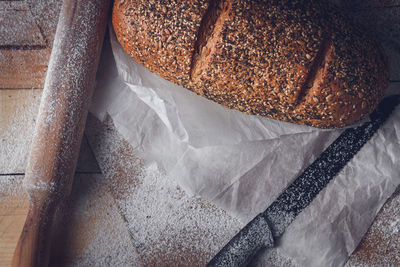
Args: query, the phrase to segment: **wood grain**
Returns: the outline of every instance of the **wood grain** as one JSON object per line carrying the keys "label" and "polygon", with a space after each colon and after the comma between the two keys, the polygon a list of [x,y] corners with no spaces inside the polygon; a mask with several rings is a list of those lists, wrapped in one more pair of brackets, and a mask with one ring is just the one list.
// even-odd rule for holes
{"label": "wood grain", "polygon": [[[0,90],[0,266],[10,266],[13,254],[25,221],[29,206],[27,196],[21,186],[23,175],[6,175],[12,173],[24,173],[35,121],[40,101],[42,90],[21,89],[17,90]],[[79,156],[77,170],[78,173],[92,173],[89,175],[82,176],[85,178],[100,172],[86,139],[83,139]],[[74,260],[74,256],[79,256],[78,249],[76,246],[83,247],[86,251],[86,245],[91,245],[81,230],[78,235],[73,237],[72,243],[64,252],[69,258],[70,261]],[[76,220],[76,223],[68,229],[89,229],[92,225],[83,220]],[[86,191],[81,190],[74,190],[77,191],[71,198],[80,199],[85,198]],[[75,204],[73,208],[79,209],[82,202],[78,202],[81,204]],[[93,198],[89,197],[90,201],[96,201],[94,194]],[[75,217],[80,216],[79,212],[76,213]],[[117,207],[110,207],[110,209],[117,209]],[[68,212],[75,212],[72,209]],[[78,182],[76,186],[81,186]]]}
{"label": "wood grain", "polygon": [[354,251],[349,260],[348,266],[400,266],[400,223],[399,219],[400,209],[400,185],[396,191],[388,200],[382,208],[375,219],[374,223],[373,223],[356,250]]}
{"label": "wood grain", "polygon": [[[29,207],[29,203],[26,194],[20,189],[23,176],[0,176],[0,185],[3,185],[0,189],[0,266],[10,266],[12,258],[19,236],[24,224]],[[10,181],[5,184],[5,180]]]}
{"label": "wood grain", "polygon": [[0,28],[0,48],[31,48],[33,49],[46,47],[46,41],[30,11],[28,4],[22,1],[14,2],[16,1],[6,1],[4,2],[0,2],[0,25],[3,25]]}
{"label": "wood grain", "polygon": [[[128,266],[138,262],[136,250],[131,243],[128,229],[110,192],[108,186],[100,182],[103,178],[101,174],[76,174],[71,195],[64,201],[57,214],[55,233],[51,251],[50,266],[97,266],[103,264],[111,266],[121,263],[121,257],[125,258],[124,264]],[[29,208],[29,202],[26,195],[22,189],[22,182],[23,176],[0,176],[0,184],[6,180],[15,180],[7,186],[0,187],[0,267],[6,267],[11,266],[12,257]]]}
{"label": "wood grain", "polygon": [[104,177],[100,174],[94,174],[90,175],[76,175],[71,195],[62,205],[56,218],[57,224],[53,241],[50,262],[50,266],[60,267],[61,266],[130,266],[135,265],[139,262],[136,250],[132,243],[128,228],[109,189],[108,185],[104,182]]}
{"label": "wood grain", "polygon": [[48,63],[58,18],[58,16],[62,1],[40,0],[30,0],[28,1],[0,1],[0,19],[2,22],[0,28],[0,89],[4,88],[8,89],[31,88],[43,88]]}

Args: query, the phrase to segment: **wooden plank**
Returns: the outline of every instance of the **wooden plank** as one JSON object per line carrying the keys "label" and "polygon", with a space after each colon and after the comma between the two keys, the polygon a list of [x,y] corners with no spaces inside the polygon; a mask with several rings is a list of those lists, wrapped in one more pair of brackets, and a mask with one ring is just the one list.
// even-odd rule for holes
{"label": "wooden plank", "polygon": [[26,194],[20,189],[23,176],[0,176],[0,266],[10,266],[13,254],[15,248],[24,224],[27,213],[28,212],[29,204]]}
{"label": "wooden plank", "polygon": [[0,89],[36,88],[43,88],[49,58],[51,51],[48,47],[44,49],[30,50],[8,50],[6,49],[0,50]]}
{"label": "wooden plank", "polygon": [[31,13],[42,32],[49,46],[52,46],[54,39],[54,37],[57,26],[59,14],[61,7],[63,1],[47,0],[25,0],[28,4]]}
{"label": "wooden plank", "polygon": [[46,41],[30,11],[27,3],[23,1],[2,1],[0,4],[0,48],[42,48],[46,47]]}
{"label": "wooden plank", "polygon": [[41,90],[0,90],[0,145],[0,173],[24,173],[27,155],[28,151],[29,153],[31,139],[35,124],[35,120],[40,101],[41,94]]}
{"label": "wooden plank", "polygon": [[0,77],[0,89],[19,88],[43,88],[44,79],[46,74],[47,67],[58,19],[58,14],[63,1],[41,0],[31,0],[27,1],[0,1],[0,36]]}
{"label": "wooden plank", "polygon": [[[31,139],[35,126],[35,122],[40,102],[42,90],[35,90],[28,89],[24,90],[0,90],[0,174],[24,173],[28,154],[30,149]],[[94,173],[99,173],[100,171],[93,154],[88,145],[86,137],[84,138],[81,147],[80,155],[77,167],[77,172]]]}
{"label": "wooden plank", "polygon": [[399,186],[397,190],[383,207],[357,249],[350,258],[348,266],[400,266],[400,190]]}
{"label": "wooden plank", "polygon": [[71,195],[60,209],[58,215],[56,222],[57,228],[53,237],[52,250],[50,262],[50,266],[132,266],[139,262],[136,250],[132,244],[129,232],[125,222],[119,211],[114,199],[111,194],[108,186],[104,181],[103,175],[76,175]]}
{"label": "wooden plank", "polygon": [[[102,178],[100,174],[80,174],[75,176],[75,180],[71,196],[66,201],[58,213],[57,228],[53,240],[51,260],[51,266],[81,266],[106,264],[113,267],[117,263],[128,265],[139,262],[136,251],[131,242],[129,232],[107,185],[100,182]],[[21,186],[23,176],[0,176],[0,266],[10,266],[14,251],[29,208],[27,197]]]}

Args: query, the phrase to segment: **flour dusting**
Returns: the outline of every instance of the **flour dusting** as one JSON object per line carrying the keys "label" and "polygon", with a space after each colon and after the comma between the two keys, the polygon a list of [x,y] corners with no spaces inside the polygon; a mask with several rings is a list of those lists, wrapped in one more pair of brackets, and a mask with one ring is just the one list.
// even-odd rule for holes
{"label": "flour dusting", "polygon": [[396,191],[379,212],[374,222],[371,226],[360,245],[350,258],[350,259],[345,267],[368,266],[372,267],[389,266],[400,266],[400,190],[399,186]]}
{"label": "flour dusting", "polygon": [[134,245],[142,259],[143,265],[172,264],[183,261],[188,266],[201,266],[206,264],[220,248],[234,236],[243,225],[238,221],[230,216],[226,212],[199,198],[189,196],[173,180],[156,170],[155,166],[144,169],[137,158],[128,155],[134,150],[116,131],[111,121],[106,121],[106,127],[89,115],[86,133],[104,175],[104,182],[111,188],[121,212],[125,219]]}
{"label": "flour dusting", "polygon": [[[24,173],[28,153],[30,148],[32,136],[35,125],[35,119],[40,101],[40,97],[41,91],[37,90],[25,90],[20,93],[15,93],[15,91],[9,91],[7,98],[8,103],[4,108],[8,110],[1,109],[2,115],[5,120],[0,127],[0,161],[8,164],[0,164],[0,173],[7,174]],[[9,107],[17,107],[14,111],[11,111]]]}

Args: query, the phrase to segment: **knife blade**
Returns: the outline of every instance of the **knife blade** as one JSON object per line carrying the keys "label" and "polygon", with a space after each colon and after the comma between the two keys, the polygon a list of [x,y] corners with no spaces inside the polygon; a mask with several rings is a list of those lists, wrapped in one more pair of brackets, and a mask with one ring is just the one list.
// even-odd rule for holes
{"label": "knife blade", "polygon": [[345,129],[343,132],[311,165],[307,167],[301,175],[297,177],[265,211],[259,214],[251,221],[230,240],[206,266],[246,266],[255,254],[262,248],[270,248],[274,247],[275,241],[283,234],[285,230],[301,211],[308,206],[319,193],[361,149],[387,119],[400,101],[400,95],[393,95],[383,99],[376,109],[370,116],[370,121],[366,122],[358,127]]}

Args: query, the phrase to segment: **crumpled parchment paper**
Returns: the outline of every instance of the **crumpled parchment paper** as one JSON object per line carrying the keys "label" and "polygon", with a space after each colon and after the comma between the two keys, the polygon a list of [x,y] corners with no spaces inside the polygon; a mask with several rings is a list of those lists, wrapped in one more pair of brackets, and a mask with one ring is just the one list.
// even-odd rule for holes
{"label": "crumpled parchment paper", "polygon": [[[324,130],[291,124],[229,110],[159,77],[133,61],[123,50],[117,41],[110,26],[112,49],[119,77],[96,88],[91,112],[101,119],[109,114],[119,132],[136,150],[137,156],[143,159],[145,167],[156,163],[159,169],[177,182],[190,194],[198,195],[216,204],[246,223],[269,205],[343,130]],[[279,241],[279,250],[301,266],[339,266],[344,264],[367,230],[380,208],[400,183],[400,109],[399,106],[389,120],[340,173],[294,221]]]}

